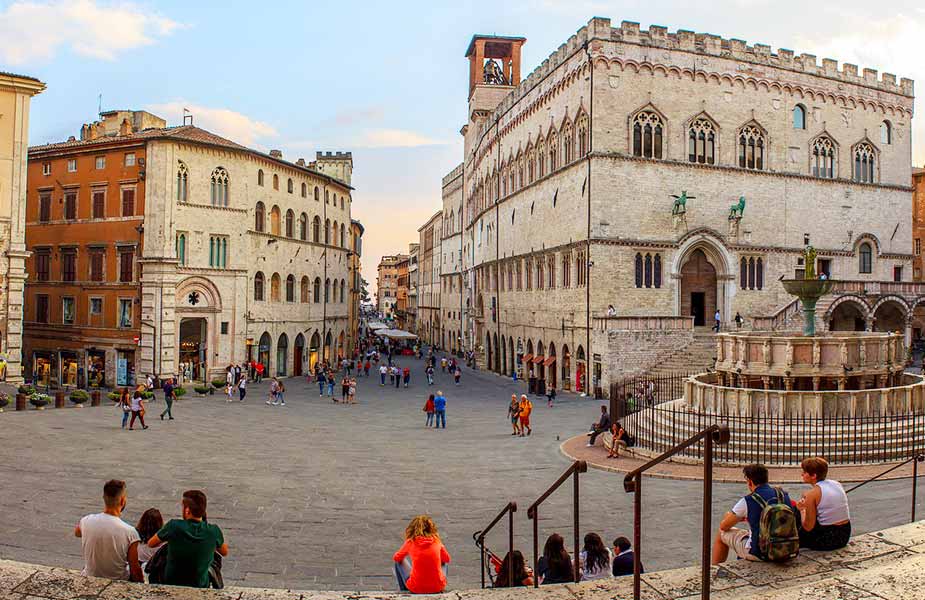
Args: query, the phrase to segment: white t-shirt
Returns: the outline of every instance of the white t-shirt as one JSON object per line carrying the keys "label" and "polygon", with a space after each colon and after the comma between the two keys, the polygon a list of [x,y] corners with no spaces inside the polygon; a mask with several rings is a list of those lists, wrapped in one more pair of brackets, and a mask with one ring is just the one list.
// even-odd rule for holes
{"label": "white t-shirt", "polygon": [[594,580],[612,577],[612,571],[611,566],[613,562],[613,554],[611,550],[607,548],[608,560],[607,564],[602,568],[597,569],[593,571],[589,571],[587,561],[587,554],[583,549],[580,553],[580,561],[582,569],[582,580],[585,581]]}
{"label": "white t-shirt", "polygon": [[128,580],[130,573],[127,558],[130,545],[140,540],[137,530],[120,518],[103,513],[84,516],[79,523],[81,534],[81,543],[85,566],[81,574],[88,576],[94,576],[117,580]]}
{"label": "white t-shirt", "polygon": [[138,558],[142,568],[150,561],[158,550],[166,544],[166,542],[161,543],[156,548],[150,548],[145,542],[140,542],[138,548]]}
{"label": "white t-shirt", "polygon": [[[733,507],[732,512],[737,516],[743,519],[747,519],[747,504],[745,499],[743,496]],[[744,544],[746,549],[750,551],[751,533],[750,525],[746,522],[747,531],[750,533]]]}
{"label": "white t-shirt", "polygon": [[141,410],[142,397],[133,395],[131,402],[131,410],[137,412]]}
{"label": "white t-shirt", "polygon": [[384,374],[383,375],[388,373],[388,368],[384,365],[383,364],[380,368],[380,374]]}

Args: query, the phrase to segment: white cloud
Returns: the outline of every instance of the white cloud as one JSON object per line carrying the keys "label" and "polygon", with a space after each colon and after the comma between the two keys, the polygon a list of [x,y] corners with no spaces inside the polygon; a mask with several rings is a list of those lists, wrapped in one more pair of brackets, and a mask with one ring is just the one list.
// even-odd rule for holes
{"label": "white cloud", "polygon": [[171,125],[182,124],[184,108],[188,109],[193,116],[195,125],[229,139],[240,144],[260,149],[266,146],[257,140],[276,137],[279,133],[273,126],[263,121],[256,120],[241,113],[228,109],[207,107],[184,101],[175,101],[171,102],[147,105],[146,109],[168,120]]}
{"label": "white cloud", "polygon": [[79,55],[105,60],[115,60],[118,52],[152,44],[159,38],[169,35],[182,25],[174,21],[129,2],[101,4],[94,0],[59,0],[44,2],[23,0],[14,2],[0,12],[0,62],[15,65],[51,59],[63,45]]}
{"label": "white cloud", "polygon": [[365,148],[413,147],[439,145],[444,145],[446,142],[427,137],[418,133],[412,131],[397,129],[372,129],[362,133],[350,146]]}

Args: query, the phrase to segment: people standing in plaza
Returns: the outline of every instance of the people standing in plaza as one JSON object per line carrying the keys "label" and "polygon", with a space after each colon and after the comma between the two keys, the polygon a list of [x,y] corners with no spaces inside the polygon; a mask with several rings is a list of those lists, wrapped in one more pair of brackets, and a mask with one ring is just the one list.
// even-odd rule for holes
{"label": "people standing in plaza", "polygon": [[131,403],[132,395],[128,388],[122,388],[120,395],[119,404],[122,411],[122,421],[121,426],[124,430],[128,422],[129,417],[131,413]]}
{"label": "people standing in plaza", "polygon": [[553,407],[553,402],[556,396],[556,391],[554,386],[551,385],[546,388],[547,404],[548,409]]}
{"label": "people standing in plaza", "polygon": [[121,519],[121,515],[127,503],[126,486],[125,481],[111,480],[104,485],[103,491],[104,511],[82,517],[74,529],[74,535],[81,539],[81,549],[85,564],[81,575],[128,581],[143,582],[143,574],[138,557],[139,534],[134,528]]}
{"label": "people standing in plaza", "polygon": [[260,383],[262,380],[264,372],[264,366],[261,362],[257,362],[255,367],[256,379],[256,383]]}
{"label": "people standing in plaza", "polygon": [[455,385],[460,385],[461,373],[462,375],[461,368],[460,370],[458,366],[453,373]]}
{"label": "people standing in plaza", "polygon": [[837,481],[828,479],[828,463],[823,457],[813,457],[802,460],[802,482],[814,486],[795,503],[801,512],[800,547],[821,551],[829,551],[846,547],[851,536],[851,523],[847,495],[842,485]]}
{"label": "people standing in plaza", "polygon": [[409,367],[405,366],[402,370],[402,376],[404,387],[407,388],[409,387],[411,373]]}
{"label": "people standing in plaza", "polygon": [[357,386],[357,382],[356,378],[351,378],[350,381],[348,393],[348,402],[351,404],[356,404],[357,402],[356,398]]}
{"label": "people standing in plaza", "polygon": [[425,368],[425,372],[429,386],[434,384],[434,369],[432,365],[428,364]]}
{"label": "people standing in plaza", "polygon": [[143,396],[141,391],[136,390],[133,394],[131,402],[131,408],[132,414],[129,425],[129,430],[133,430],[134,424],[137,417],[143,429],[147,429],[148,427],[144,421],[144,405]]}
{"label": "people standing in plaza", "polygon": [[169,420],[174,420],[172,413],[172,408],[173,404],[176,399],[176,393],[172,378],[168,378],[164,383],[162,387],[164,395],[166,407],[164,411],[160,415],[160,419],[163,420],[165,416],[169,416]]}
{"label": "people standing in plaza", "polygon": [[334,397],[334,390],[336,381],[335,379],[335,375],[333,370],[329,370],[327,374],[327,383],[328,395],[333,401]]}
{"label": "people standing in plaza", "polygon": [[442,372],[446,373],[447,367],[447,361],[446,356],[442,357],[440,363]]}
{"label": "people standing in plaza", "polygon": [[153,548],[167,542],[167,559],[163,583],[170,585],[203,588],[209,587],[209,569],[213,562],[215,552],[224,557],[228,555],[228,548],[220,528],[207,522],[207,499],[205,494],[198,490],[187,490],[182,497],[182,519],[172,519],[153,536],[148,541],[148,546]]}
{"label": "people standing in plaza", "polygon": [[402,370],[400,366],[396,363],[392,368],[394,378],[395,388],[399,388],[401,384],[401,378]]}
{"label": "people standing in plaza", "polygon": [[285,386],[282,381],[277,380],[276,398],[273,405],[285,406],[285,398],[284,400]]}
{"label": "people standing in plaza", "polygon": [[267,405],[271,405],[276,404],[276,396],[278,388],[278,382],[276,377],[272,377],[268,391],[268,396],[266,402]]}
{"label": "people standing in plaza", "polygon": [[446,586],[446,570],[451,558],[440,538],[437,527],[433,520],[427,515],[418,515],[411,520],[405,531],[403,545],[393,556],[394,570],[400,590],[417,594],[432,594],[442,592]]}
{"label": "people standing in plaza", "polygon": [[384,364],[379,367],[380,379],[380,386],[384,386],[385,384],[385,380],[386,376],[389,371],[389,368]]}
{"label": "people standing in plaza", "polygon": [[350,380],[349,376],[345,375],[341,381],[342,401],[344,403],[346,403],[348,399],[350,386]]}
{"label": "people standing in plaza", "polygon": [[367,356],[367,358],[364,363],[363,368],[364,366],[364,376],[368,378],[371,365],[369,358]]}
{"label": "people standing in plaza", "polygon": [[242,371],[239,377],[238,384],[237,384],[239,396],[239,401],[244,402],[246,395],[247,378],[246,373]]}
{"label": "people standing in plaza", "polygon": [[315,377],[319,387],[319,397],[322,397],[324,394],[324,389],[326,382],[326,377],[323,370],[320,365],[316,365]]}
{"label": "people standing in plaza", "polygon": [[426,419],[426,426],[430,427],[433,425],[435,409],[434,402],[435,394],[430,394],[425,404],[423,409],[427,416]]}
{"label": "people standing in plaza", "polygon": [[434,398],[435,419],[434,428],[446,428],[446,399],[443,395],[442,391],[438,390]]}
{"label": "people standing in plaza", "polygon": [[743,325],[744,319],[739,312],[736,312],[734,319],[737,329],[741,329],[742,325]]}
{"label": "people standing in plaza", "polygon": [[715,324],[713,328],[717,333],[720,331],[721,323],[721,315],[719,309],[717,309],[715,313],[714,318]]}
{"label": "people standing in plaza", "polygon": [[511,435],[516,436],[521,434],[519,417],[520,407],[516,394],[511,394],[511,401],[508,408],[508,415],[511,421],[513,431]]}
{"label": "people standing in plaza", "polygon": [[532,403],[526,395],[522,395],[519,404],[520,434],[522,436],[532,434],[532,429],[530,423],[530,417],[533,407]]}

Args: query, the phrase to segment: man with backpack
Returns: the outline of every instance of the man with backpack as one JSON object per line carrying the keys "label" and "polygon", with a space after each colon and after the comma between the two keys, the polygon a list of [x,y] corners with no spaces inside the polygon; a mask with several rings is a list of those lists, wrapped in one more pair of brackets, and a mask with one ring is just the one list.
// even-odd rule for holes
{"label": "man with backpack", "polygon": [[[787,494],[782,488],[771,487],[768,483],[769,476],[767,468],[759,463],[744,467],[743,471],[749,492],[735,504],[731,511],[727,512],[719,526],[718,534],[713,547],[712,564],[717,566],[725,561],[731,548],[739,559],[758,561],[783,562],[796,557],[799,551],[799,534],[798,515]],[[748,530],[734,526],[741,522],[747,522]]]}

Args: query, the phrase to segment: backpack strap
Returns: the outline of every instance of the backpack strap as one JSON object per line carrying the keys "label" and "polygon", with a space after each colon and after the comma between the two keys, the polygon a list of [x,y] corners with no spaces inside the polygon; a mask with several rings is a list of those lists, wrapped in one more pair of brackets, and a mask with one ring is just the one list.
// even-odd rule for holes
{"label": "backpack strap", "polygon": [[774,490],[776,494],[777,502],[777,503],[782,504],[784,504],[784,496],[782,488],[778,487],[775,487]]}
{"label": "backpack strap", "polygon": [[760,508],[762,509],[768,505],[768,502],[756,492],[751,493],[750,497],[757,502]]}

